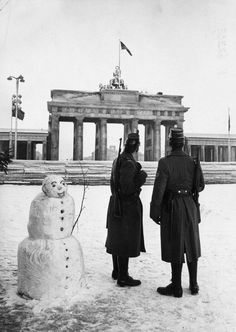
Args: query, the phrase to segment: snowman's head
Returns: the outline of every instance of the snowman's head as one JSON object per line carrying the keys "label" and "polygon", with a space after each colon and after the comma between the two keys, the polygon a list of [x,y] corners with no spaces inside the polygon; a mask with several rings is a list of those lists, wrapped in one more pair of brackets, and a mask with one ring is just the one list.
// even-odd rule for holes
{"label": "snowman's head", "polygon": [[46,196],[51,197],[57,198],[61,198],[64,197],[67,192],[67,185],[64,180],[61,176],[53,175],[48,175],[43,181],[42,185],[42,189]]}

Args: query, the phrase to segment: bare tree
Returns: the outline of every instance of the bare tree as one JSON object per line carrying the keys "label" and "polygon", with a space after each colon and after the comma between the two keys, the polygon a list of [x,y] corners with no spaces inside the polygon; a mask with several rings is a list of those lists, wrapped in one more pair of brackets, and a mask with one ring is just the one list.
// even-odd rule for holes
{"label": "bare tree", "polygon": [[82,169],[83,183],[83,194],[81,200],[80,209],[77,217],[73,225],[71,233],[72,234],[75,227],[77,225],[78,228],[78,222],[83,210],[84,210],[85,206],[84,203],[86,196],[86,192],[88,188],[88,182],[86,178],[87,171],[85,174],[83,167],[81,163],[80,162],[81,171]]}

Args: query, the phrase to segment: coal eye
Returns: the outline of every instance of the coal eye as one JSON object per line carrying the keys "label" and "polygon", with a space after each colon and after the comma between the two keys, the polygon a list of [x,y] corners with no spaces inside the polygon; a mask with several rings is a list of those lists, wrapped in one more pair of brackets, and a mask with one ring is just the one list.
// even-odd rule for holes
{"label": "coal eye", "polygon": [[53,183],[52,187],[56,187],[55,183],[54,185]]}

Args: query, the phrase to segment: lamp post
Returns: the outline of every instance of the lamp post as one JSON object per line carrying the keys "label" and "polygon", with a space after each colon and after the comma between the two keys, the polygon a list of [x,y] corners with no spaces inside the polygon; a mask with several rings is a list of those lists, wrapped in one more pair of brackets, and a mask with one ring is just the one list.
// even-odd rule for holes
{"label": "lamp post", "polygon": [[228,108],[228,162],[232,161],[231,160],[231,144],[230,129],[230,108]]}
{"label": "lamp post", "polygon": [[[25,82],[24,77],[21,75],[17,76],[19,77],[10,76],[6,79],[10,80],[15,79],[16,81],[16,95],[15,112],[15,140],[14,155],[14,159],[17,159],[17,123],[18,113],[19,93],[18,95],[19,89],[19,82]],[[12,113],[11,116],[12,118]]]}

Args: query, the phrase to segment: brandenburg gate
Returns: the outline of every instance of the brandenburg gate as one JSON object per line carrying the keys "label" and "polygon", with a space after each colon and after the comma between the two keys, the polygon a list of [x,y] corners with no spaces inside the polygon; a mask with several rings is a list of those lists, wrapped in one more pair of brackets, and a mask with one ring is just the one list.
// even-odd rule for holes
{"label": "brandenburg gate", "polygon": [[123,124],[124,128],[123,141],[124,143],[129,133],[137,130],[139,123],[145,126],[144,150],[144,161],[156,161],[160,159],[161,151],[161,125],[165,126],[165,149],[168,150],[167,141],[170,127],[176,125],[183,128],[184,114],[188,109],[182,105],[182,96],[174,95],[166,95],[160,92],[156,94],[148,94],[133,90],[128,90],[120,76],[120,68],[117,66],[108,85],[100,85],[99,91],[95,92],[76,91],[66,90],[51,90],[51,96],[52,100],[48,102],[49,120],[49,131],[47,146],[48,155],[46,159],[53,160],[58,160],[59,156],[59,127],[60,121],[73,122],[74,126],[73,160],[83,160],[83,123],[88,122],[93,122],[96,126],[95,151],[95,160],[107,160],[107,124],[114,123]]}

